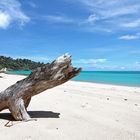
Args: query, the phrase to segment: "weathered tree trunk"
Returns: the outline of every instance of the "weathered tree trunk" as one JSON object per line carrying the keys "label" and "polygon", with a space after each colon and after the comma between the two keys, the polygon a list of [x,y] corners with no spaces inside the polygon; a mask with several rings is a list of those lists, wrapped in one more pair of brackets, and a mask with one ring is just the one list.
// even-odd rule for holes
{"label": "weathered tree trunk", "polygon": [[5,109],[9,109],[13,116],[15,120],[24,120],[26,121],[31,120],[31,119],[27,112],[27,108],[30,102],[32,96],[36,95],[48,89],[52,88],[65,82],[77,75],[78,75],[81,70],[82,69],[79,69],[72,67],[71,62],[71,56],[67,54],[64,55],[58,58],[50,64],[46,64],[45,66],[40,67],[35,70],[26,78],[20,81],[9,87],[4,91],[0,93],[0,111],[4,110]]}

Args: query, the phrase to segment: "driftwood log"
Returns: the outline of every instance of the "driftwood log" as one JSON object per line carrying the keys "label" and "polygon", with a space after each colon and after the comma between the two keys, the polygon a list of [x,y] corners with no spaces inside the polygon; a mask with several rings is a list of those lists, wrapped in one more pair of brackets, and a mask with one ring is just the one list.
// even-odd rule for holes
{"label": "driftwood log", "polygon": [[72,67],[71,60],[71,56],[67,54],[66,54],[62,56],[61,56],[51,63],[49,64],[47,64],[41,67],[39,67],[35,70],[26,78],[20,81],[19,81],[2,92],[0,92],[0,111],[4,110],[5,109],[9,109],[11,113],[15,120],[26,121],[32,120],[27,112],[27,108],[31,100],[31,97],[40,93],[48,89],[52,88],[61,84],[67,81],[80,73],[81,69],[82,68],[77,69],[77,68]]}

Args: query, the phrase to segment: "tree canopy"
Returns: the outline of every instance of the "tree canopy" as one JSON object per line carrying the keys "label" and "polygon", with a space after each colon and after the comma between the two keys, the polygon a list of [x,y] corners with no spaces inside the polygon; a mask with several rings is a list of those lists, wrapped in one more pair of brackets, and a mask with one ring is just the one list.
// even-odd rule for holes
{"label": "tree canopy", "polygon": [[0,69],[5,68],[13,70],[24,70],[22,69],[27,70],[32,70],[38,67],[40,67],[44,65],[44,63],[37,62],[27,59],[14,59],[10,57],[0,56]]}

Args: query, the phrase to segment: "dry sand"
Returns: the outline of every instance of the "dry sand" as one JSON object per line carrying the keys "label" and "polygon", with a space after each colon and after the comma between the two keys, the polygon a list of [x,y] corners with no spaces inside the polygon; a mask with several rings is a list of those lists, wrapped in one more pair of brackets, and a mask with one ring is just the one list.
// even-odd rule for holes
{"label": "dry sand", "polygon": [[[70,81],[55,88],[46,91],[32,98],[32,100],[28,109],[29,113],[33,118],[37,118],[37,121],[23,122],[13,122],[14,125],[10,128],[4,127],[10,117],[9,111],[7,110],[0,112],[0,140],[140,140],[140,88],[132,87],[127,87],[110,85],[89,83],[83,82],[78,82]],[[4,78],[0,78],[0,91],[4,90],[4,89],[19,80],[25,77],[23,76],[0,74]]]}

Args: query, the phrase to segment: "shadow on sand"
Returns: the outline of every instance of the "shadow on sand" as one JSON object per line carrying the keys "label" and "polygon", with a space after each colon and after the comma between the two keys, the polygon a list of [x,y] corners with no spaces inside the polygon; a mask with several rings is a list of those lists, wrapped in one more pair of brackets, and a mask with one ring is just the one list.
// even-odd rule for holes
{"label": "shadow on sand", "polygon": [[[59,117],[60,113],[58,113],[50,111],[28,111],[28,112],[32,119],[33,118],[61,118]],[[14,121],[14,119],[11,114],[12,113],[0,113],[0,119],[8,120],[13,121]]]}

